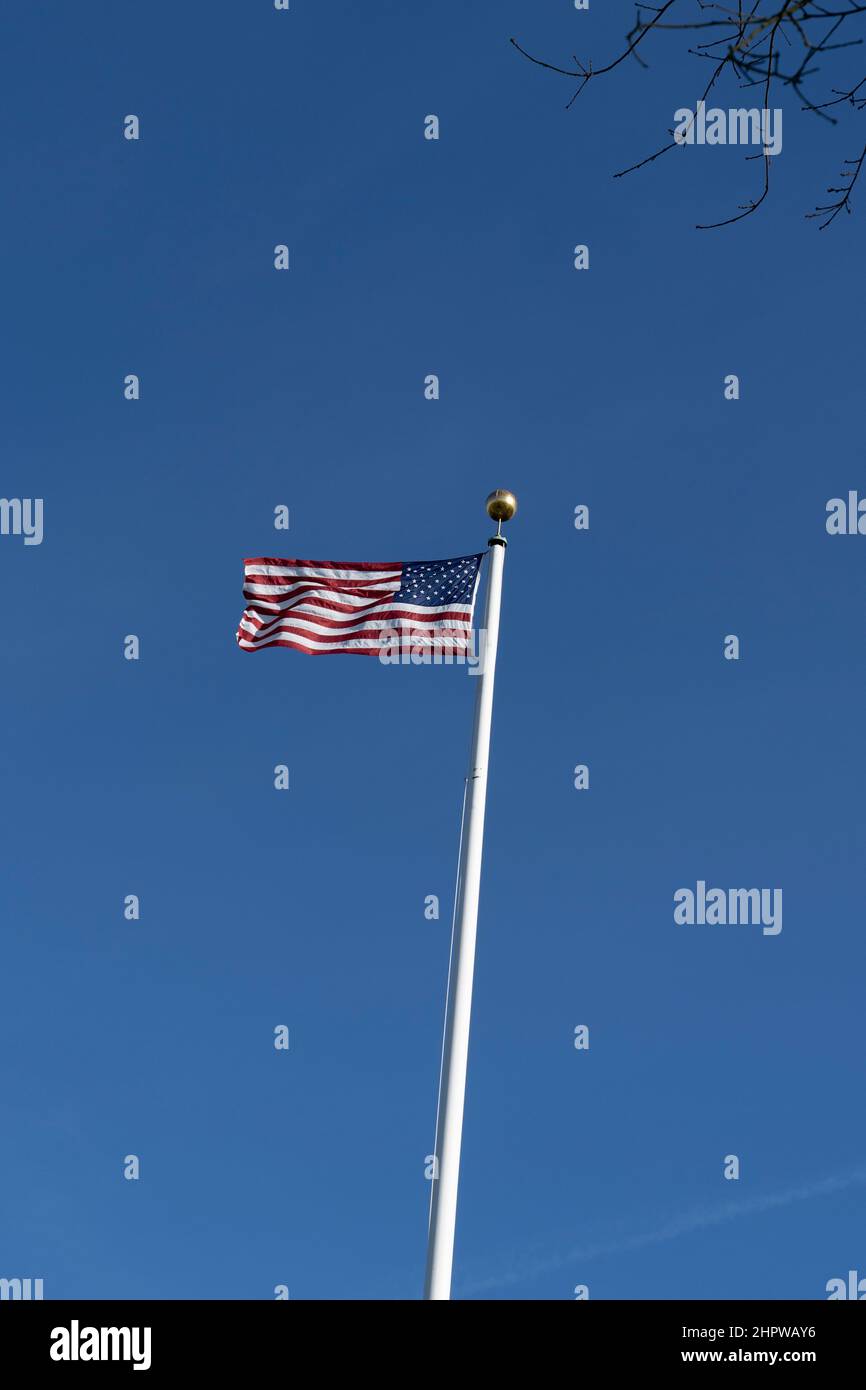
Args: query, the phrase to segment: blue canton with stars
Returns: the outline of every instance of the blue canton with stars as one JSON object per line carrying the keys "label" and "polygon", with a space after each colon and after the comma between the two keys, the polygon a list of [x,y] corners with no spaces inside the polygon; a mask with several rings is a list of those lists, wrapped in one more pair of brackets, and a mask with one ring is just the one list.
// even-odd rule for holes
{"label": "blue canton with stars", "polygon": [[403,567],[400,587],[392,597],[391,602],[395,604],[401,601],[416,606],[433,608],[453,604],[471,605],[480,564],[484,553],[440,561],[406,562]]}

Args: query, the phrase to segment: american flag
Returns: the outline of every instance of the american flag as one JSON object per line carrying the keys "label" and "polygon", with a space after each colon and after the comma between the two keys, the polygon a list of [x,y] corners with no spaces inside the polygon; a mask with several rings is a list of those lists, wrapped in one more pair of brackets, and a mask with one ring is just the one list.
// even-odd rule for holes
{"label": "american flag", "polygon": [[249,652],[270,646],[290,647],[311,654],[355,652],[376,656],[396,643],[432,647],[443,655],[465,653],[470,647],[473,610],[483,553],[437,561],[358,563],[269,558],[246,559],[244,563],[244,596],[247,602],[236,636],[239,647]]}

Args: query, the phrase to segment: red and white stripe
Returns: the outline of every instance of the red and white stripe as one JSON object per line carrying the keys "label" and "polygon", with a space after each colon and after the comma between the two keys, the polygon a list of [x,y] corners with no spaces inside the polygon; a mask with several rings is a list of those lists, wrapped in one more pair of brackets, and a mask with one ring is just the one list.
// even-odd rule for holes
{"label": "red and white stripe", "polygon": [[311,561],[260,557],[244,560],[244,597],[247,603],[235,637],[242,650],[252,651],[271,646],[292,648],[311,654],[338,653],[380,654],[394,640],[393,635],[416,646],[431,646],[444,655],[465,653],[470,647],[473,603],[433,607],[394,602],[393,596],[401,586],[403,562],[384,563]]}

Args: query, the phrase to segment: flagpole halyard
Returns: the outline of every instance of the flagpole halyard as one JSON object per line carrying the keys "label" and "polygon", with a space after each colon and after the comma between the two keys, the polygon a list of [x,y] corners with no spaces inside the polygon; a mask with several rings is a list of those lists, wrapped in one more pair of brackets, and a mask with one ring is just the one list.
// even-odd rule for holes
{"label": "flagpole halyard", "polygon": [[450,1300],[474,968],[495,670],[498,641],[504,557],[507,543],[501,533],[502,523],[511,519],[518,508],[515,496],[505,490],[496,490],[487,498],[487,514],[497,522],[497,533],[488,541],[490,556],[484,619],[482,668],[478,685],[462,827],[440,1079],[424,1300]]}

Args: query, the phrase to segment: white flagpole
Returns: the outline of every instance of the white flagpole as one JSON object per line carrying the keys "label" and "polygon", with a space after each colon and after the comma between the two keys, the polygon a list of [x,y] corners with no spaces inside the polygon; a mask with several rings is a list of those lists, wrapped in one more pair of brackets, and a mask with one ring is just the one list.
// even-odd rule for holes
{"label": "white flagpole", "polygon": [[517,508],[513,494],[499,489],[487,499],[487,512],[498,524],[497,534],[489,542],[489,566],[483,630],[482,671],[478,679],[471,751],[466,786],[450,961],[433,1171],[424,1300],[450,1300],[475,955],[490,738],[503,571],[506,542],[501,533],[501,523],[511,519]]}

